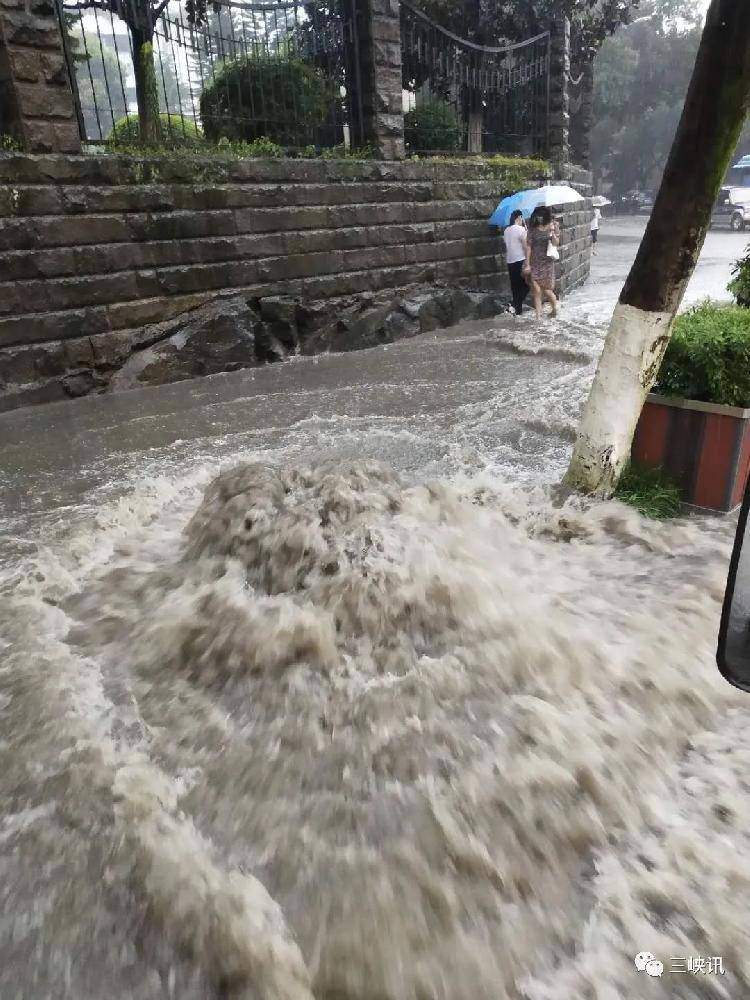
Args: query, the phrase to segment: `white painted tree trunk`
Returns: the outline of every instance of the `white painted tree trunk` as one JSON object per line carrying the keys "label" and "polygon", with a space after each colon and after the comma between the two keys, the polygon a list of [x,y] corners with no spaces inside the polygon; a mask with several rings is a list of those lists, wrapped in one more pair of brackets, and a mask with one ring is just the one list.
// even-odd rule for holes
{"label": "white painted tree trunk", "polygon": [[612,495],[629,456],[633,435],[647,394],[654,381],[669,340],[674,319],[702,248],[714,205],[750,105],[750,0],[711,0],[686,100],[656,201],[640,247],[617,305],[584,413],[565,482],[576,490],[604,497]]}
{"label": "white painted tree trunk", "polygon": [[629,458],[631,444],[638,418],[651,384],[660,364],[669,339],[673,317],[671,313],[651,312],[619,302],[615,310],[579,430],[566,480],[567,484],[584,493],[605,496],[611,495]]}

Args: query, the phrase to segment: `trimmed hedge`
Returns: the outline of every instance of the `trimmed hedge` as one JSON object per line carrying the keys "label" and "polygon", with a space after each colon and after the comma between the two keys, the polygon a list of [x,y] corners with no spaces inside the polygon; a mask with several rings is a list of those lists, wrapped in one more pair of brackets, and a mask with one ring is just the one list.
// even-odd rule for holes
{"label": "trimmed hedge", "polygon": [[343,121],[342,102],[337,85],[319,69],[293,56],[279,57],[260,56],[226,61],[203,91],[200,98],[200,113],[206,137],[212,141],[227,140],[250,142],[263,138],[284,147],[333,146],[340,141],[341,126],[335,123]]}
{"label": "trimmed hedge", "polygon": [[[162,138],[162,144],[164,148],[193,148],[201,146],[203,142],[203,134],[193,121],[178,114],[161,113],[159,117],[161,122]],[[125,147],[138,146],[140,139],[140,130],[138,114],[128,114],[118,120],[107,138],[107,144],[111,147]]]}
{"label": "trimmed hedge", "polygon": [[745,408],[750,407],[750,310],[739,307],[706,302],[678,317],[658,375],[654,391],[666,395]]}
{"label": "trimmed hedge", "polygon": [[411,152],[433,151],[432,150],[451,152],[458,150],[462,137],[462,128],[460,120],[453,109],[447,102],[437,99],[430,99],[419,104],[404,115],[404,133],[406,149]]}

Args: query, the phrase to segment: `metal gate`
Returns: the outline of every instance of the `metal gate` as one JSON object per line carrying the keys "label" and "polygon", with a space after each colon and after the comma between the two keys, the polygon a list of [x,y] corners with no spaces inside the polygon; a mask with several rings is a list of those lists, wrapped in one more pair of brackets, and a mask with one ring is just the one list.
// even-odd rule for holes
{"label": "metal gate", "polygon": [[404,80],[412,110],[406,117],[405,134],[407,149],[412,152],[498,152],[527,155],[543,155],[547,152],[550,84],[550,33],[545,32],[522,42],[501,47],[482,46],[461,38],[437,24],[406,0],[401,0],[401,27]]}
{"label": "metal gate", "polygon": [[360,95],[356,0],[270,0],[266,2],[216,1],[197,14],[195,2],[143,0],[56,0],[63,31],[64,47],[74,91],[82,140],[89,144],[134,142],[137,138],[137,83],[133,56],[140,37],[151,35],[162,135],[180,146],[204,141],[257,144],[299,151],[363,144],[363,127]]}

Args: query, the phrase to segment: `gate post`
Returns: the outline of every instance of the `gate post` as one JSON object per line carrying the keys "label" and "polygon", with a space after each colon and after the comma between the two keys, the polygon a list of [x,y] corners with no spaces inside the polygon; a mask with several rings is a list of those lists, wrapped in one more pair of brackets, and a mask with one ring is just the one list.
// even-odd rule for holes
{"label": "gate post", "polygon": [[26,152],[53,152],[76,153],[82,150],[73,96],[63,49],[61,29],[54,0],[1,0],[0,10],[0,127],[19,140]]}
{"label": "gate post", "polygon": [[404,159],[404,142],[401,35],[399,0],[357,0],[359,31],[362,56],[361,61],[361,74],[363,126],[364,140],[375,147],[377,157],[386,160]]}
{"label": "gate post", "polygon": [[593,62],[587,61],[580,70],[580,82],[578,86],[578,96],[577,105],[571,117],[571,142],[572,158],[574,163],[588,170],[591,168],[591,134],[594,116],[593,109],[594,70]]}
{"label": "gate post", "polygon": [[570,103],[569,98],[570,64],[570,21],[565,17],[552,20],[550,35],[550,81],[548,135],[548,156],[553,168],[557,168],[559,176],[565,176],[560,171],[570,164]]}

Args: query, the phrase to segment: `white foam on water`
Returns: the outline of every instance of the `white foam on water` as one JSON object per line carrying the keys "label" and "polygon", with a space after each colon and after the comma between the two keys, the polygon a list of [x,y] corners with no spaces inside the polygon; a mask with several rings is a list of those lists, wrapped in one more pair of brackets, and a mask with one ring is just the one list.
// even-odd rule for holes
{"label": "white foam on water", "polygon": [[[560,326],[520,324],[509,334],[522,365],[536,352],[571,363],[530,399],[527,382],[507,380],[490,400],[467,393],[435,400],[424,417],[311,415],[294,425],[224,433],[122,458],[120,482],[105,462],[102,486],[78,505],[36,517],[38,545],[17,516],[14,564],[3,574],[0,786],[7,808],[0,834],[2,994],[38,1000],[310,1000],[534,1000],[747,997],[750,981],[746,949],[747,713],[744,700],[718,677],[713,658],[732,524],[684,519],[656,525],[620,505],[554,499],[595,356],[611,294],[569,299]],[[724,955],[727,976],[639,978],[632,956],[646,948],[667,963],[669,955]],[[432,385],[415,376],[409,390],[417,398]]]}
{"label": "white foam on water", "polygon": [[[631,957],[646,944],[652,952],[701,951],[710,925],[712,954],[738,955],[744,907],[739,882],[728,881],[722,904],[680,864],[686,854],[664,849],[667,821],[685,809],[680,771],[698,773],[688,748],[720,730],[725,713],[743,702],[715,673],[713,651],[730,536],[728,527],[706,532],[691,520],[652,525],[621,505],[553,504],[542,487],[532,491],[499,480],[492,470],[456,475],[454,483],[410,484],[377,463],[307,467],[282,463],[231,468],[210,485],[197,510],[194,486],[175,495],[97,578],[88,573],[64,611],[75,624],[68,640],[79,656],[95,659],[103,676],[121,678],[142,735],[112,760],[109,787],[117,819],[109,835],[123,840],[117,870],[148,914],[149,928],[203,975],[211,989],[258,997],[374,998],[633,997],[638,988]],[[704,866],[715,848],[715,829],[697,814],[679,834]],[[740,961],[722,981],[739,998],[750,980]],[[650,896],[636,861],[637,845],[650,837]],[[648,985],[664,997],[675,976]],[[664,896],[681,920],[664,919]],[[724,823],[738,836],[741,811]]]}

